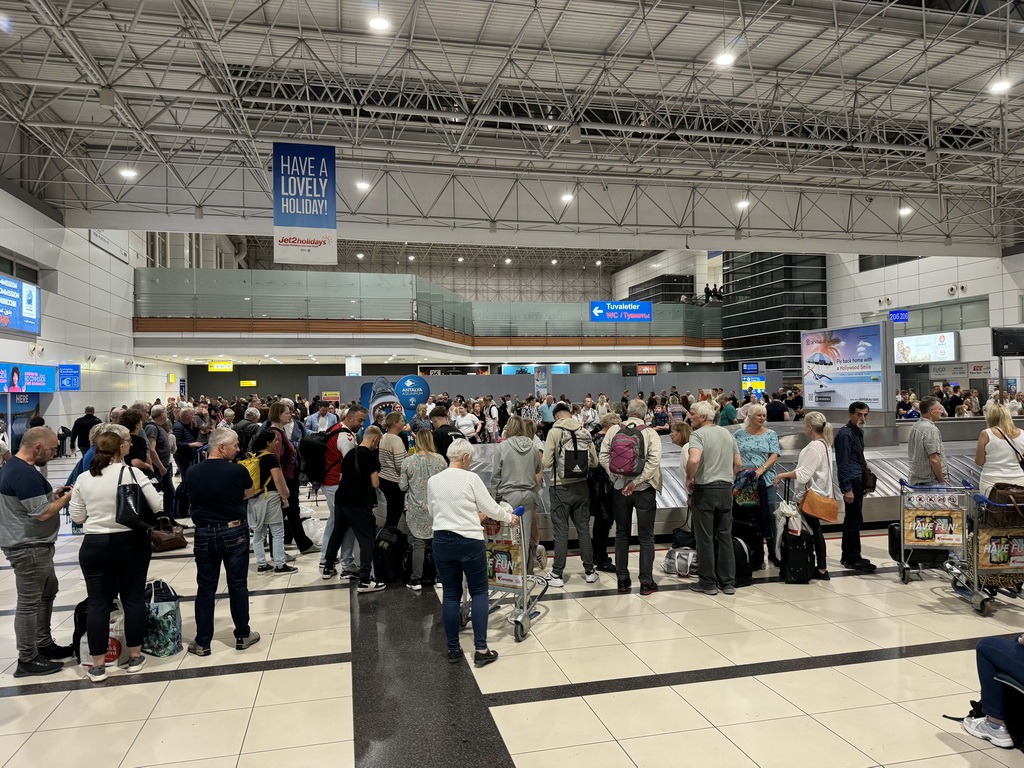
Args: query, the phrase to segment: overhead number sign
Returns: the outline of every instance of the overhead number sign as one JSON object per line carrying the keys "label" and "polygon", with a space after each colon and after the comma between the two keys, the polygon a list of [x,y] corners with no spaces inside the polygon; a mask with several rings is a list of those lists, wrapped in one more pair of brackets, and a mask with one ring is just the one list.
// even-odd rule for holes
{"label": "overhead number sign", "polygon": [[208,372],[233,372],[233,363],[229,361],[212,361],[208,363]]}
{"label": "overhead number sign", "polygon": [[889,318],[891,322],[898,323],[909,323],[909,310],[889,310]]}
{"label": "overhead number sign", "polygon": [[646,301],[591,301],[590,306],[590,320],[594,322],[652,322],[653,318],[652,302]]}

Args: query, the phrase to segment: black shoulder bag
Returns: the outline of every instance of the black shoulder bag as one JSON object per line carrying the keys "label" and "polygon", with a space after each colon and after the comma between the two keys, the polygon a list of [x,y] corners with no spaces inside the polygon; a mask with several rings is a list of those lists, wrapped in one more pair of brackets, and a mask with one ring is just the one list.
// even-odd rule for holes
{"label": "black shoulder bag", "polygon": [[[146,520],[155,520],[155,514],[149,507],[131,467],[123,464],[119,474],[116,502],[115,519],[117,523],[130,529],[148,534],[155,526]],[[134,483],[124,483],[123,478],[126,468]]]}

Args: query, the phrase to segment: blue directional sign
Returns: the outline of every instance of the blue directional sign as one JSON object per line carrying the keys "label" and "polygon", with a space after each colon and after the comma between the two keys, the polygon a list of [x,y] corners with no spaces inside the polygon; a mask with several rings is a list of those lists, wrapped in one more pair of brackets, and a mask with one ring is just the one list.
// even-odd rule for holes
{"label": "blue directional sign", "polygon": [[590,320],[596,322],[652,322],[653,318],[652,302],[646,301],[625,301],[590,301]]}
{"label": "blue directional sign", "polygon": [[63,391],[79,391],[81,388],[81,373],[79,365],[60,365],[58,368],[58,381],[59,389]]}
{"label": "blue directional sign", "polygon": [[909,323],[909,310],[889,310],[889,318],[891,322],[898,323]]}

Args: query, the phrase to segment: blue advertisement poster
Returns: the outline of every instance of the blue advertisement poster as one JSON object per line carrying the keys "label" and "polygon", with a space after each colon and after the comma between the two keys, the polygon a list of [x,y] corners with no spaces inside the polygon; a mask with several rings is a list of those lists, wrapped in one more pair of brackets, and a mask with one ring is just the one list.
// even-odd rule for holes
{"label": "blue advertisement poster", "polygon": [[369,410],[371,423],[376,409],[383,406],[386,412],[391,412],[395,403],[399,404],[404,411],[407,421],[413,417],[419,404],[426,403],[430,393],[429,385],[425,379],[417,375],[409,375],[392,382],[385,377],[377,377],[373,383],[364,383],[360,389],[360,403]]}
{"label": "blue advertisement poster", "polygon": [[10,404],[11,410],[9,422],[10,426],[11,449],[12,453],[17,453],[21,438],[28,429],[29,420],[40,413],[40,396],[36,393],[19,393],[10,395]]}
{"label": "blue advertisement poster", "polygon": [[284,143],[273,144],[274,262],[297,264],[337,264],[337,227],[335,147]]}
{"label": "blue advertisement poster", "polygon": [[10,393],[33,392],[41,392],[52,393],[56,391],[56,369],[52,367],[20,364],[0,364],[0,392]]}
{"label": "blue advertisement poster", "polygon": [[22,282],[10,277],[2,276],[0,280],[0,329],[10,329],[24,331],[35,334],[40,334],[39,288],[34,285]]}
{"label": "blue advertisement poster", "polygon": [[[510,365],[504,364],[501,370],[502,375],[535,374],[535,365]],[[571,364],[555,364],[548,366],[549,373],[553,375],[570,373]]]}
{"label": "blue advertisement poster", "polygon": [[820,331],[802,334],[802,354],[805,409],[846,410],[851,402],[862,401],[873,409],[888,407],[883,385],[883,364],[882,329],[879,324]]}

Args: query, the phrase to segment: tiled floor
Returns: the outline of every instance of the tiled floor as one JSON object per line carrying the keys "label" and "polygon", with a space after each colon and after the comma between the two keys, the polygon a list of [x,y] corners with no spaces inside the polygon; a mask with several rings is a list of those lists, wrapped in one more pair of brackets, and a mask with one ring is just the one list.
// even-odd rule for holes
{"label": "tiled floor", "polygon": [[[565,588],[549,590],[525,642],[516,643],[504,608],[490,618],[490,643],[503,657],[486,668],[442,664],[439,647],[430,649],[428,661],[442,678],[466,674],[482,718],[493,716],[498,752],[480,765],[532,768],[638,768],[680,762],[693,766],[828,767],[1024,768],[1024,755],[972,739],[942,714],[964,715],[977,694],[972,639],[1024,630],[1024,606],[1003,605],[995,615],[984,619],[950,594],[948,580],[935,573],[903,586],[892,571],[866,576],[844,574],[836,562],[834,580],[799,587],[766,580],[775,570],[757,572],[758,583],[730,596],[695,595],[673,576],[658,576],[663,589],[650,597],[614,594],[614,575],[604,573],[596,584],[585,584],[578,559],[570,559]],[[218,630],[211,657],[149,658],[146,670],[130,679],[116,672],[106,685],[90,685],[78,666],[44,678],[14,679],[13,573],[0,569],[0,766],[245,768],[319,765],[385,768],[404,762],[381,758],[378,746],[403,737],[403,717],[423,718],[441,734],[465,725],[450,723],[445,687],[422,689],[407,657],[388,656],[388,638],[439,638],[439,592],[392,589],[382,595],[360,596],[320,579],[316,555],[299,557],[295,576],[250,576],[252,625],[264,638],[245,653],[233,650],[226,600],[218,601]],[[70,641],[73,606],[86,595],[77,564],[78,537],[62,536],[56,554],[61,587],[53,623],[59,641]],[[186,599],[194,594],[194,565],[190,558],[159,556],[150,575],[168,580]],[[379,694],[388,707],[409,707],[382,718],[352,717],[375,703],[379,674],[411,680],[396,700],[382,681]],[[451,765],[445,753],[425,745],[409,750],[407,765]],[[866,536],[864,553],[883,567],[889,563],[883,536]],[[186,640],[195,632],[191,603],[182,608]],[[366,644],[368,627],[384,642]],[[398,606],[419,606],[416,615]]]}

